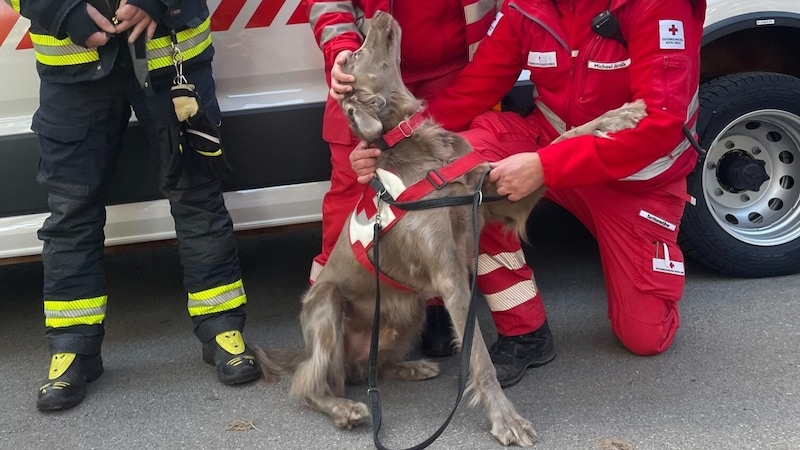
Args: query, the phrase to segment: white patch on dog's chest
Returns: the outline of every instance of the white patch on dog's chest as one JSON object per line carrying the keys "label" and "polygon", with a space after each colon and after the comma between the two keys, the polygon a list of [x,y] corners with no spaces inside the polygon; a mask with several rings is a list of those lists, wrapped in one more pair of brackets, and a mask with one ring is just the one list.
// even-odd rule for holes
{"label": "white patch on dog's chest", "polygon": [[[375,218],[378,212],[378,196],[373,194],[372,198],[362,197],[356,207],[349,222],[349,236],[351,245],[359,243],[365,248],[369,248],[373,242]],[[382,169],[377,169],[376,174],[380,179],[387,191],[396,200],[407,188],[399,177],[392,173]],[[380,213],[382,228],[387,229],[403,214],[399,214],[385,202],[380,202]],[[375,192],[371,189],[366,192]]]}

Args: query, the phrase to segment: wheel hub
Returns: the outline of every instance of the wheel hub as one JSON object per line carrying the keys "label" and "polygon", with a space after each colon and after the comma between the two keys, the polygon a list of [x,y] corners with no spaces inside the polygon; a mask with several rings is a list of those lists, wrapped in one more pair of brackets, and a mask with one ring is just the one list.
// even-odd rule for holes
{"label": "wheel hub", "polygon": [[800,117],[785,111],[773,110],[758,110],[746,114],[733,121],[714,138],[704,162],[703,188],[706,205],[721,228],[740,241],[759,246],[772,246],[790,242],[800,237]]}
{"label": "wheel hub", "polygon": [[759,191],[763,183],[770,179],[765,169],[766,161],[755,159],[749,154],[740,150],[736,150],[727,153],[720,159],[717,174],[720,186],[729,192],[734,193],[738,193],[746,191]]}

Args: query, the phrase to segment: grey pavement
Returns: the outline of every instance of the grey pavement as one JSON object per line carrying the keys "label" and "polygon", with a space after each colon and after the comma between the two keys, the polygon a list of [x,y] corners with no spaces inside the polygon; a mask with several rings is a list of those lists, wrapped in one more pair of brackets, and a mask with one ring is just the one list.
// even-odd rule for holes
{"label": "grey pavement", "polygon": [[[558,354],[554,363],[530,371],[519,384],[505,391],[521,414],[532,421],[542,440],[533,448],[543,450],[622,450],[615,442],[632,444],[637,450],[766,449],[800,449],[800,276],[760,279],[730,279],[689,262],[680,331],[673,346],[661,356],[637,357],[624,350],[613,337],[606,316],[602,276],[595,244],[582,227],[559,209],[545,204],[532,218],[533,243],[526,249],[544,298]],[[174,243],[113,250],[107,255],[109,298],[104,348],[105,374],[89,386],[87,400],[73,410],[43,415],[35,410],[36,389],[46,373],[48,363],[41,303],[41,264],[37,262],[0,266],[0,381],[0,449],[372,449],[371,422],[352,430],[337,430],[327,417],[288,397],[288,380],[272,385],[257,383],[230,388],[216,382],[213,368],[203,363],[185,308],[185,297]],[[319,245],[320,230],[315,226],[238,235],[248,301],[247,341],[272,349],[300,346],[299,297],[307,287],[308,266]],[[389,448],[405,448],[424,440],[446,417],[456,394],[457,358],[444,358],[439,378],[421,383],[381,381],[384,415],[382,441]],[[500,449],[489,433],[489,423],[482,407],[469,407],[464,401],[446,431],[430,449]],[[495,331],[483,302],[478,317],[488,344],[494,341]],[[348,397],[366,401],[365,385],[350,386]],[[244,431],[225,430],[237,422],[253,424]]]}

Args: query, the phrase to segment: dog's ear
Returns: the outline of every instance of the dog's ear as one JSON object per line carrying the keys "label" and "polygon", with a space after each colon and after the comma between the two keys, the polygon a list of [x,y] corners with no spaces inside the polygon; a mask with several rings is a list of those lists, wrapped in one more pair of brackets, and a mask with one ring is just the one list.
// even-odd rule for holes
{"label": "dog's ear", "polygon": [[[382,96],[378,94],[372,93],[372,90],[364,86],[354,90],[352,95],[346,98],[342,104],[344,110],[349,120],[354,133],[364,140],[373,141],[383,134],[383,125],[379,118],[380,110],[386,106],[386,99]],[[371,80],[374,75],[368,74],[361,80],[362,84],[366,84],[365,80]]]}
{"label": "dog's ear", "polygon": [[360,108],[352,108],[348,110],[348,114],[355,132],[362,138],[369,141],[374,140],[382,134],[383,128],[382,123],[377,118]]}

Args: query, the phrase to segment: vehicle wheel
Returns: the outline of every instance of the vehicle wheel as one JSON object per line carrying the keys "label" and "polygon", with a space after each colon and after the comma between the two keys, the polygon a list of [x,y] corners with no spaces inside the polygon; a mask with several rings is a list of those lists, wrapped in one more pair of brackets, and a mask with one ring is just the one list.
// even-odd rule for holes
{"label": "vehicle wheel", "polygon": [[800,272],[800,94],[800,79],[782,74],[755,72],[720,77],[701,86],[700,93],[701,108],[697,125],[701,144],[707,151],[688,178],[688,190],[698,200],[695,207],[687,205],[683,220],[680,239],[681,247],[688,256],[724,274],[743,277],[764,277],[790,274]]}

